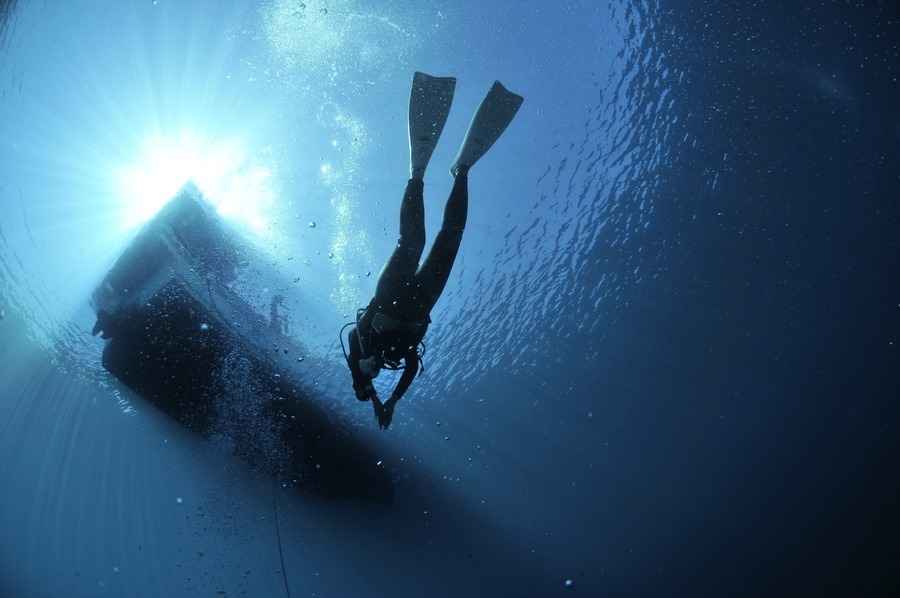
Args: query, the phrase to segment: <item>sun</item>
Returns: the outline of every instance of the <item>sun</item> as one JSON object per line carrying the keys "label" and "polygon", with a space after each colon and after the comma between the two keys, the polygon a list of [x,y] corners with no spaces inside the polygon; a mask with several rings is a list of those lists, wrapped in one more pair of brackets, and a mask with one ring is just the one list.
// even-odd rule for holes
{"label": "sun", "polygon": [[265,234],[269,223],[268,215],[274,202],[271,168],[255,163],[240,140],[207,141],[191,133],[182,133],[174,137],[151,136],[142,146],[135,161],[118,171],[118,185],[124,207],[123,214],[123,226],[130,229],[149,221],[187,182],[193,182],[211,205],[224,217],[232,220],[258,234]]}

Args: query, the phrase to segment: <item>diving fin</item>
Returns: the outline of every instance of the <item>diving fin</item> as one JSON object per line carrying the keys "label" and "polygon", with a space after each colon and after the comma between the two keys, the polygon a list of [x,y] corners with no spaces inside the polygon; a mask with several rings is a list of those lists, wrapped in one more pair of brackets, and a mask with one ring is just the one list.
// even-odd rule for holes
{"label": "diving fin", "polygon": [[468,129],[466,136],[455,161],[450,170],[454,176],[461,169],[466,171],[478,161],[490,148],[502,134],[513,119],[525,98],[506,89],[499,81],[495,81],[487,95],[480,105]]}
{"label": "diving fin", "polygon": [[448,116],[455,89],[456,81],[455,77],[434,77],[417,71],[413,77],[409,109],[409,136],[411,177],[422,178]]}

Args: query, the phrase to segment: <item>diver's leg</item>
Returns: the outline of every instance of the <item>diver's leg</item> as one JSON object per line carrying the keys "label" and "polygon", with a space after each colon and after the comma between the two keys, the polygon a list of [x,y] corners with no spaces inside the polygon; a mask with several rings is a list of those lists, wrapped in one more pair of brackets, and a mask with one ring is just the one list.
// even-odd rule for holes
{"label": "diver's leg", "polygon": [[376,290],[376,297],[383,301],[397,294],[402,286],[413,279],[424,249],[425,237],[423,183],[421,179],[414,178],[408,181],[401,206],[400,215],[400,236],[394,251],[380,274]]}
{"label": "diver's leg", "polygon": [[431,310],[441,294],[447,282],[460,246],[467,219],[468,199],[467,170],[463,168],[457,173],[452,191],[445,207],[442,227],[425,261],[416,275],[416,280],[421,289],[423,301],[421,308],[425,312],[419,315],[424,318]]}

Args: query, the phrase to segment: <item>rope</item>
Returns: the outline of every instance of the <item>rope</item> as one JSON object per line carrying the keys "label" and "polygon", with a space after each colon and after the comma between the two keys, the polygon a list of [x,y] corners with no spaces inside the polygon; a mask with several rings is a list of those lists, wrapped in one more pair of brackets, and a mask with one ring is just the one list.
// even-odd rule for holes
{"label": "rope", "polygon": [[277,480],[273,479],[273,508],[275,525],[282,576],[285,590],[287,598],[291,598],[291,594],[286,573],[279,522],[277,500]]}

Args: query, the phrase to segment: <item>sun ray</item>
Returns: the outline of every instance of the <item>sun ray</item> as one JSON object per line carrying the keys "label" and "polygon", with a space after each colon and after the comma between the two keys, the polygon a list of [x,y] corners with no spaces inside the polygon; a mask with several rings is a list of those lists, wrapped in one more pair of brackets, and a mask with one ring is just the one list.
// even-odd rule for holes
{"label": "sun ray", "polygon": [[251,158],[243,143],[238,140],[229,140],[212,143],[189,131],[184,131],[174,137],[152,136],[146,140],[136,161],[119,169],[117,176],[121,196],[124,203],[123,227],[132,228],[150,220],[187,182],[193,182],[205,197],[223,217],[233,220],[257,234],[264,234],[271,219],[270,212],[275,200],[272,168],[258,163]]}

